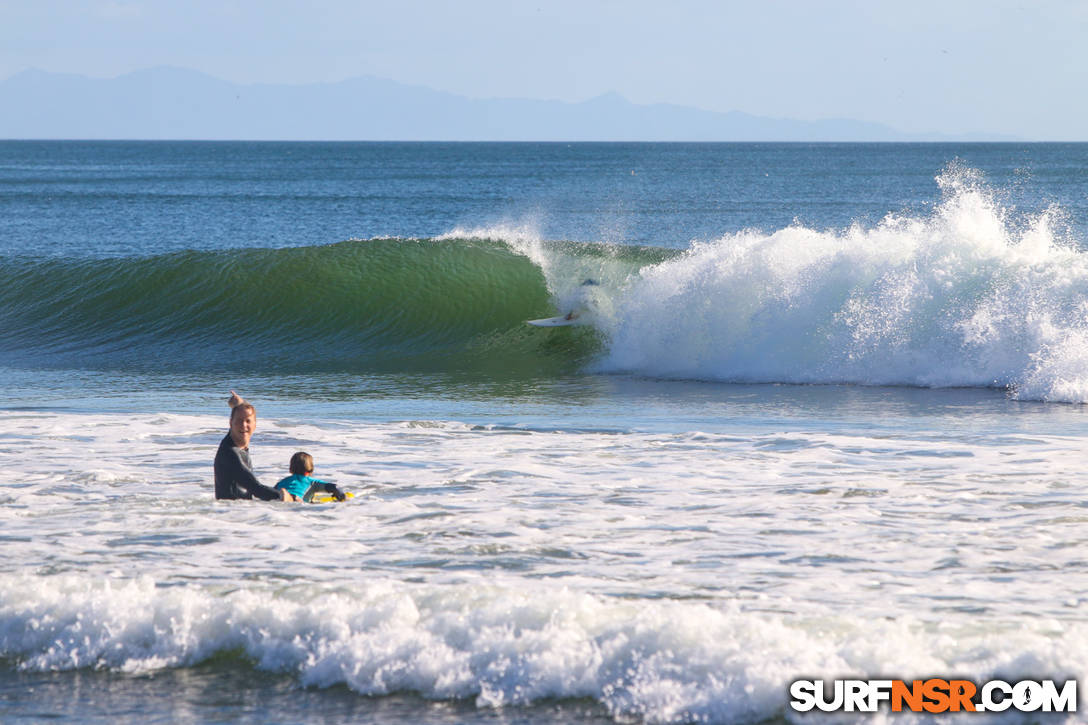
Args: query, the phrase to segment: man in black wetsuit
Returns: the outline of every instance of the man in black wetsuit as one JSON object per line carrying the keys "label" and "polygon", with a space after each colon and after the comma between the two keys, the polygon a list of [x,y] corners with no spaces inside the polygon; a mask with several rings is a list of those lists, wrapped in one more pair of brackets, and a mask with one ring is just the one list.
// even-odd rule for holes
{"label": "man in black wetsuit", "polygon": [[282,500],[282,492],[266,486],[260,483],[253,472],[248,449],[249,443],[256,426],[255,408],[231,390],[232,394],[229,403],[231,409],[230,430],[221,442],[214,460],[215,492],[215,499],[241,499]]}

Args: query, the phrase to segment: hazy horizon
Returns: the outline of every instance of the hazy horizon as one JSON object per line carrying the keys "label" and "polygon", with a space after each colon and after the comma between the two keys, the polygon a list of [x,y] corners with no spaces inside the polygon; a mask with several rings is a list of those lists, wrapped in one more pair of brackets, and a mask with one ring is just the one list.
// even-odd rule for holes
{"label": "hazy horizon", "polygon": [[223,3],[199,0],[180,6],[139,1],[105,0],[77,4],[56,0],[29,4],[0,0],[0,79],[31,69],[106,79],[161,66],[189,69],[235,84],[312,85],[370,76],[477,100],[518,99],[576,104],[614,92],[638,106],[671,105],[723,114],[736,112],[764,118],[821,121],[845,119],[878,124],[910,136],[994,137],[1044,141],[1088,141],[1088,101],[1081,92],[1088,67],[1088,48],[1081,42],[1088,27],[1088,5],[1050,0],[1024,7],[1010,0],[879,4],[840,0],[817,3],[776,0],[758,5],[682,0],[665,7],[649,2],[579,2],[560,0],[541,6],[485,0],[454,4],[410,0],[394,5],[332,1],[314,9],[284,1]]}
{"label": "hazy horizon", "polygon": [[721,113],[671,104],[635,104],[614,91],[580,102],[507,98],[477,99],[365,75],[331,84],[235,84],[197,70],[160,66],[101,80],[80,74],[27,70],[0,81],[0,103],[20,111],[0,118],[0,138],[99,140],[506,141],[853,142],[980,141],[1019,141],[1008,138],[906,134],[882,124],[847,119],[805,120],[760,117],[738,112]]}

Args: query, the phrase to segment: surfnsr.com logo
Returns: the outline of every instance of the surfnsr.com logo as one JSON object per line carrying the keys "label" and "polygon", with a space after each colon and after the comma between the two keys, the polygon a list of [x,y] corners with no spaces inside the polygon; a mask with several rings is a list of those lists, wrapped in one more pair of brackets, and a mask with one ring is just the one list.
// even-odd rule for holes
{"label": "surfnsr.com logo", "polygon": [[1021,712],[1077,712],[1077,680],[1069,680],[1059,684],[1052,680],[1025,680],[1013,683],[993,679],[979,685],[967,680],[931,678],[908,682],[901,680],[797,680],[790,685],[791,706],[795,711],[806,712],[815,709],[826,712],[876,712],[886,703],[893,712],[906,711],[932,713],[959,712],[1002,712],[1010,709]]}

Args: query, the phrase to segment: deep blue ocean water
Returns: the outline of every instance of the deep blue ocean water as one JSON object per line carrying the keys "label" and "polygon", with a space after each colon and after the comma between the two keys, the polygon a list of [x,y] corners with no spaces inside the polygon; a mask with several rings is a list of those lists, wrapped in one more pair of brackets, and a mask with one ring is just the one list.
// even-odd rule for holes
{"label": "deep blue ocean water", "polygon": [[[799,721],[787,704],[787,683],[803,675],[1083,676],[1088,648],[1083,457],[1088,445],[1088,144],[613,144],[68,142],[4,141],[0,149],[0,453],[14,477],[0,487],[0,718],[5,722],[580,722]],[[211,463],[234,388],[259,407],[253,457],[266,484],[283,476],[292,450],[310,449],[323,473],[358,495],[341,508],[212,501]],[[575,310],[581,325],[547,330],[523,322]]]}
{"label": "deep blue ocean water", "polygon": [[382,237],[432,238],[459,228],[486,228],[505,224],[530,228],[544,239],[685,248],[692,240],[711,240],[749,228],[772,232],[796,223],[820,230],[875,224],[889,213],[923,214],[940,200],[934,180],[948,164],[957,162],[983,173],[1004,206],[1029,213],[1060,204],[1080,240],[1085,229],[1084,144],[716,144],[96,142],[10,141],[0,143],[0,199],[6,227],[0,250],[5,255],[101,257],[157,254],[187,250],[300,247]]}

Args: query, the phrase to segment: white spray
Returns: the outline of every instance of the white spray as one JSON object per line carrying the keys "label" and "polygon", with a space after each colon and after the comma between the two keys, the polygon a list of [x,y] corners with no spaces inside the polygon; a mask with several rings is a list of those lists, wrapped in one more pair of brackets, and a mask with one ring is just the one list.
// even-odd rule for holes
{"label": "white spray", "polygon": [[844,383],[887,385],[1005,387],[1020,398],[1088,402],[1088,255],[1063,242],[1055,231],[1061,212],[1053,208],[1016,224],[975,172],[954,164],[938,178],[944,198],[928,218],[890,215],[875,227],[822,232],[796,225],[768,234],[748,230],[708,243],[694,243],[682,257],[642,269],[614,302],[615,315],[603,316],[598,324],[611,341],[601,369],[653,376],[749,382]]}

